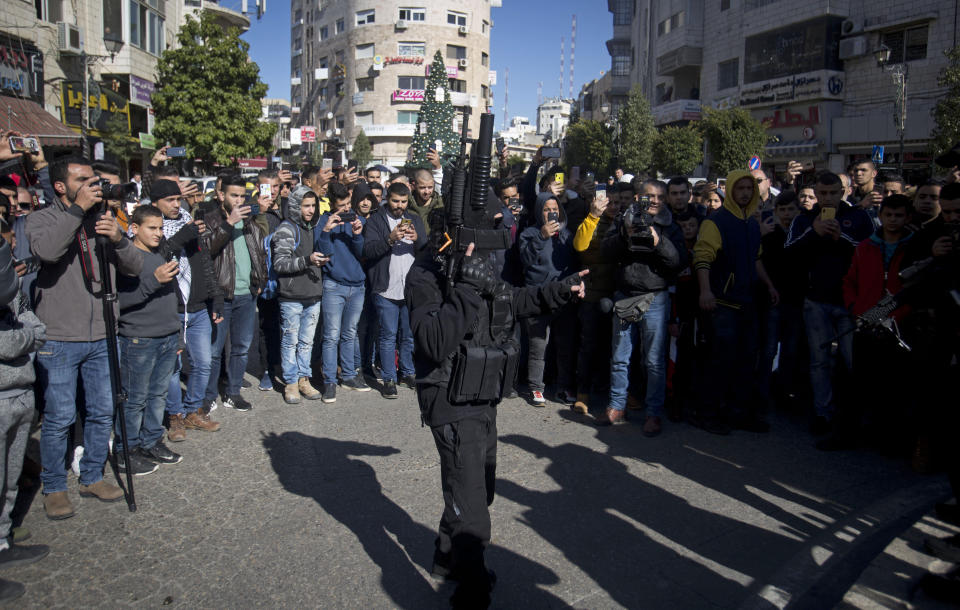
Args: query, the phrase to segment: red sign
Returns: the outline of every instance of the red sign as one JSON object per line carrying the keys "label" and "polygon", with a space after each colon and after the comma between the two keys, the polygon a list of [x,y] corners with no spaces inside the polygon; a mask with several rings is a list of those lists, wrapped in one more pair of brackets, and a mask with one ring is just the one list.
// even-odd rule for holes
{"label": "red sign", "polygon": [[268,164],[267,160],[264,156],[259,158],[248,158],[238,159],[238,163],[239,167],[243,168],[262,169],[266,169]]}
{"label": "red sign", "polygon": [[397,102],[421,102],[424,100],[425,92],[424,90],[418,90],[398,89],[393,92],[392,97],[392,101]]}
{"label": "red sign", "polygon": [[401,64],[405,64],[422,65],[424,60],[423,56],[398,56],[394,57],[388,57],[384,58],[383,63],[384,65]]}
{"label": "red sign", "polygon": [[820,109],[818,105],[808,107],[806,116],[798,112],[794,113],[787,109],[779,109],[774,112],[773,116],[765,117],[760,121],[766,123],[767,128],[773,128],[797,126],[810,126],[820,124]]}
{"label": "red sign", "polygon": [[316,127],[312,126],[304,126],[300,128],[302,142],[316,142]]}

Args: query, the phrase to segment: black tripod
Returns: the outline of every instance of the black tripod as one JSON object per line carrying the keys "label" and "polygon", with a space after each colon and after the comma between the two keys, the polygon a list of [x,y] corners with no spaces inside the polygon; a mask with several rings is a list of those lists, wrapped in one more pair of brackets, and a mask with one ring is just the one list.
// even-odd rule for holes
{"label": "black tripod", "polygon": [[124,404],[126,397],[121,385],[118,349],[117,344],[116,318],[114,306],[118,298],[114,288],[110,272],[110,266],[107,258],[111,244],[107,237],[98,234],[96,238],[96,245],[102,289],[103,315],[105,328],[111,390],[115,417],[118,418],[121,434],[122,451],[126,468],[126,479],[127,487],[125,495],[130,513],[137,511],[131,468]]}

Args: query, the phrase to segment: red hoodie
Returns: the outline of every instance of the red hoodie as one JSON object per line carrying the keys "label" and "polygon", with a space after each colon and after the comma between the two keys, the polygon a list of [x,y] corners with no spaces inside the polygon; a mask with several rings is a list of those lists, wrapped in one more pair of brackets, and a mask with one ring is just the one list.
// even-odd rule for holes
{"label": "red hoodie", "polygon": [[[898,242],[894,253],[890,260],[889,269],[884,269],[884,242],[875,234],[872,238],[861,241],[855,249],[849,269],[843,281],[843,293],[845,306],[856,316],[861,315],[879,302],[887,292],[895,294],[903,288],[899,275],[905,254],[907,239],[913,235],[909,234]],[[898,321],[902,320],[910,310],[906,305],[894,311],[891,317]]]}

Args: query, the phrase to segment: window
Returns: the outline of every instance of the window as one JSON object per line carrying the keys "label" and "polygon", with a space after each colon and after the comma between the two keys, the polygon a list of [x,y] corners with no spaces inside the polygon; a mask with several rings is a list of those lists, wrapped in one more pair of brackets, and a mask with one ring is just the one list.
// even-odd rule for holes
{"label": "window", "polygon": [[373,24],[375,21],[375,10],[373,9],[356,12],[356,25],[359,26],[369,24]]}
{"label": "window", "polygon": [[412,57],[416,56],[425,57],[425,42],[398,42],[398,55],[404,57]]}
{"label": "window", "polygon": [[730,9],[730,0],[721,0],[720,4],[720,8],[721,12],[725,11]]}
{"label": "window", "polygon": [[361,127],[367,127],[373,125],[373,114],[372,110],[367,112],[359,112],[355,113],[355,125]]}
{"label": "window", "polygon": [[612,9],[614,22],[614,26],[621,25],[630,25],[632,21],[632,17],[634,12],[634,0],[613,0],[612,5]]}
{"label": "window", "polygon": [[336,83],[335,86],[334,95],[338,97],[343,97],[344,93],[344,85],[341,81],[341,83]]}
{"label": "window", "polygon": [[323,86],[319,89],[318,96],[321,99],[326,100],[329,94],[329,90],[328,86]]}
{"label": "window", "polygon": [[767,5],[774,4],[780,0],[744,0],[744,9],[747,10],[757,9]]}
{"label": "window", "polygon": [[466,93],[466,80],[454,79],[450,78],[452,79],[448,79],[449,85],[449,89],[451,92],[455,92]]}
{"label": "window", "polygon": [[612,76],[619,77],[629,76],[632,65],[632,57],[633,53],[629,44],[618,43],[614,43],[609,50],[611,57],[611,68]]}
{"label": "window", "polygon": [[345,55],[344,50],[339,50],[335,52],[335,63],[338,64],[343,64],[345,57]]}
{"label": "window", "polygon": [[319,40],[322,41],[326,40],[329,36],[328,31],[328,27],[326,26],[321,26],[319,30]]}
{"label": "window", "polygon": [[318,68],[323,69],[327,69],[328,67],[328,59],[325,55],[324,57],[320,58],[318,62]]}
{"label": "window", "polygon": [[446,47],[446,59],[462,59],[467,57],[467,51],[466,47],[448,44]]}
{"label": "window", "polygon": [[739,82],[739,58],[735,58],[718,64],[718,89],[724,89],[737,86]]}
{"label": "window", "polygon": [[403,7],[399,9],[399,19],[402,20],[416,22],[425,22],[426,8],[421,8]]}
{"label": "window", "polygon": [[907,61],[913,61],[927,58],[928,25],[903,30],[883,33],[881,42],[891,50],[889,64],[898,64]]}
{"label": "window", "polygon": [[490,89],[485,85],[481,85],[481,97],[484,99],[489,99],[490,97]]}
{"label": "window", "polygon": [[330,122],[328,119],[324,118],[320,120],[319,132],[320,131],[325,133],[328,129],[329,131]]}
{"label": "window", "polygon": [[53,23],[63,20],[62,0],[35,0],[35,4],[37,19],[44,20]]}
{"label": "window", "polygon": [[343,18],[341,18],[336,21],[335,27],[336,27],[335,33],[338,34],[343,33],[345,30],[345,23]]}
{"label": "window", "polygon": [[159,0],[148,0],[149,4],[140,2],[136,0],[130,0],[129,4],[130,24],[130,44],[157,56],[165,49],[164,32],[164,17],[157,11],[161,6]]}
{"label": "window", "polygon": [[356,79],[356,88],[358,92],[370,92],[374,91],[374,78],[370,77],[360,78]]}
{"label": "window", "polygon": [[481,65],[485,67],[489,67],[489,55],[485,52],[481,52]]}
{"label": "window", "polygon": [[301,9],[297,9],[294,14],[293,25],[297,25],[301,23],[303,14]]}
{"label": "window", "polygon": [[418,111],[404,110],[399,110],[397,117],[397,123],[402,124],[417,124],[418,120]]}
{"label": "window", "polygon": [[426,77],[422,76],[400,76],[398,79],[398,89],[413,90],[425,90]]}
{"label": "window", "polygon": [[123,41],[122,22],[122,0],[103,0],[103,38],[107,40]]}
{"label": "window", "polygon": [[685,11],[681,11],[671,16],[670,21],[670,25],[672,31],[678,28],[683,26],[685,22]]}
{"label": "window", "polygon": [[368,44],[363,44],[355,46],[355,59],[364,59],[373,58],[375,54],[375,45],[372,43]]}
{"label": "window", "polygon": [[489,33],[490,25],[490,23],[486,20],[482,20],[482,26],[481,33],[485,35]]}
{"label": "window", "polygon": [[345,121],[343,116],[341,115],[336,117],[336,128],[341,129],[343,129],[345,125]]}
{"label": "window", "polygon": [[467,14],[454,11],[447,11],[447,22],[449,25],[460,26],[467,26]]}

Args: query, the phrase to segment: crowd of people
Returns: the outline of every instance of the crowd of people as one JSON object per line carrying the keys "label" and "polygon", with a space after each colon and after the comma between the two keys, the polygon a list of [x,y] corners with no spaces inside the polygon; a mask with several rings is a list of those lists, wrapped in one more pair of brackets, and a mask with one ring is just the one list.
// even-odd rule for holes
{"label": "crowd of people", "polygon": [[[108,502],[122,500],[123,490],[102,477],[111,454],[120,471],[142,476],[183,459],[167,445],[219,431],[215,409],[253,410],[245,391],[278,392],[286,404],[335,403],[338,391],[369,393],[374,385],[384,400],[418,388],[413,339],[406,296],[408,272],[446,232],[444,197],[451,183],[449,169],[431,152],[431,168],[400,170],[380,166],[263,170],[250,182],[232,170],[222,172],[208,193],[160,150],[133,183],[123,184],[118,166],[73,155],[47,161],[43,153],[11,153],[5,135],[0,140],[0,161],[19,161],[20,170],[0,179],[0,296],[5,306],[0,332],[0,428],[8,445],[0,458],[5,483],[0,530],[7,536],[36,397],[42,415],[40,439],[43,505],[49,519],[73,517],[66,474],[78,443],[79,494]],[[960,236],[960,169],[913,186],[897,175],[880,173],[869,158],[856,162],[843,174],[807,171],[792,161],[783,177],[760,170],[733,171],[717,183],[618,171],[605,182],[587,167],[563,167],[537,153],[529,165],[507,167],[503,151],[491,194],[502,204],[498,222],[510,232],[512,247],[491,254],[503,281],[515,286],[539,287],[587,268],[585,294],[548,314],[523,319],[521,375],[506,395],[543,408],[550,399],[604,426],[624,424],[630,411],[642,412],[642,435],[656,437],[667,421],[684,421],[715,434],[768,431],[767,410],[778,407],[807,414],[820,450],[849,449],[865,442],[911,458],[918,468],[933,456],[947,405],[939,400],[958,352],[957,249]],[[117,450],[119,434],[110,388],[103,269],[115,282],[121,384],[129,454]],[[0,539],[0,563],[36,561],[47,547],[22,545]],[[877,303],[909,291],[910,298],[876,317]],[[69,439],[78,415],[83,417],[82,439]]]}

